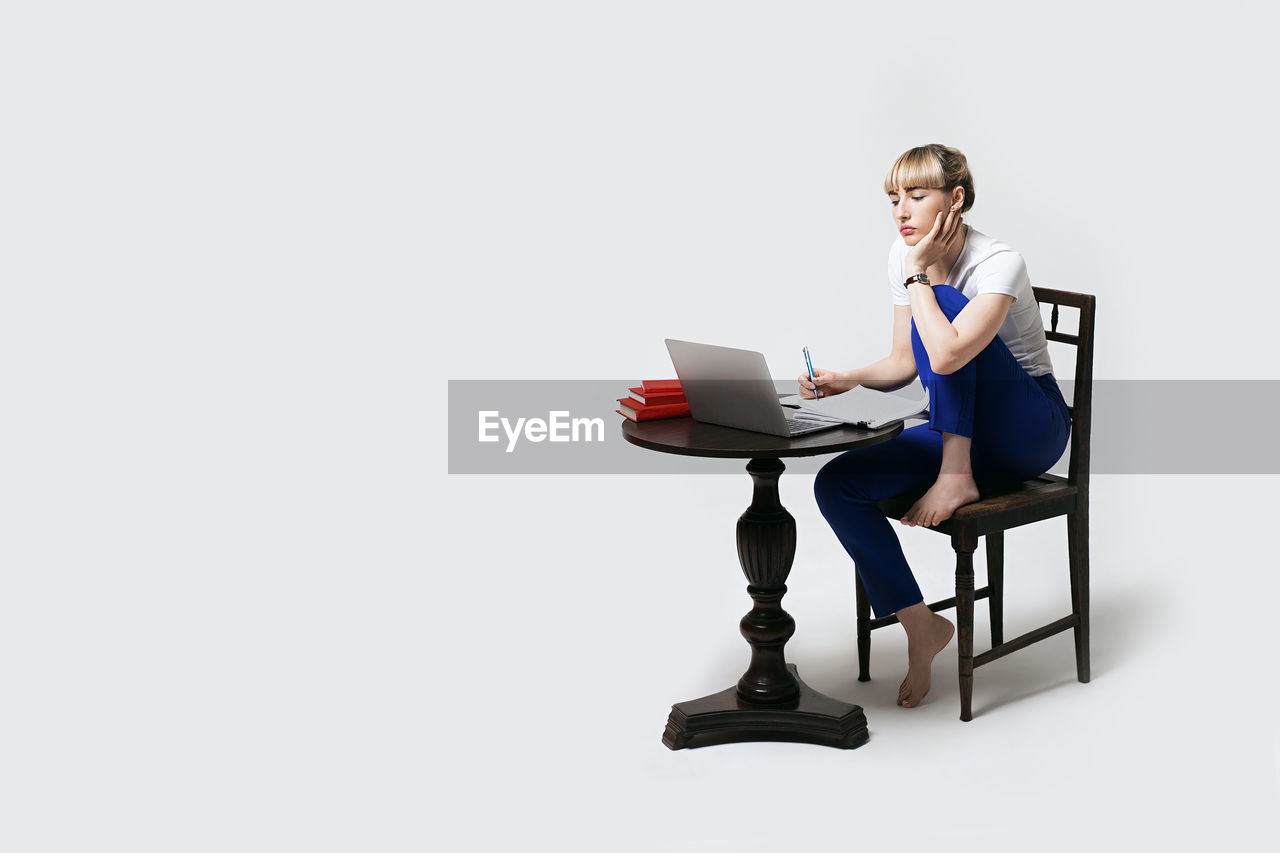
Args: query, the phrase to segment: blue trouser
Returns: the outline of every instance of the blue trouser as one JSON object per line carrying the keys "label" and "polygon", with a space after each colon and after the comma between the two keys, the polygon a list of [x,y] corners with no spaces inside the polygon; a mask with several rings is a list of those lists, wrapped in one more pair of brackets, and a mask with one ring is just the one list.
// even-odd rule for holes
{"label": "blue trouser", "polygon": [[[1070,412],[1052,374],[1033,378],[1022,367],[998,335],[968,363],[947,376],[934,373],[913,319],[910,330],[918,375],[929,393],[929,423],[909,428],[890,441],[844,453],[827,463],[815,477],[815,495],[822,513],[853,560],[877,618],[923,601],[923,595],[908,565],[892,523],[876,507],[878,500],[909,491],[922,492],[936,480],[941,468],[943,432],[971,437],[971,463],[975,481],[980,486],[1019,482],[1043,474],[1061,458],[1069,437]],[[932,290],[943,313],[952,322],[970,300],[950,285],[935,285]]]}

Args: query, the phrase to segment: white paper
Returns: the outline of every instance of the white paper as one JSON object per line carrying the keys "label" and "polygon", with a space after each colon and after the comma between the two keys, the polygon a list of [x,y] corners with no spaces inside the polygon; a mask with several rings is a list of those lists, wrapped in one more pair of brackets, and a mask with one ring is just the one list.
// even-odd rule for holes
{"label": "white paper", "polygon": [[918,401],[862,386],[857,386],[852,390],[832,396],[815,399],[804,399],[796,395],[781,399],[781,404],[796,406],[803,412],[810,412],[841,420],[847,423],[877,428],[918,415],[929,407],[927,390]]}

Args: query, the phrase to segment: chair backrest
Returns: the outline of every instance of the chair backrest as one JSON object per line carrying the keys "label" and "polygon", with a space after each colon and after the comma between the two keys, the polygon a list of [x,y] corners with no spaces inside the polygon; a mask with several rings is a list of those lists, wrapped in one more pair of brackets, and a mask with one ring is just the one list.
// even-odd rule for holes
{"label": "chair backrest", "polygon": [[[1045,331],[1047,339],[1077,346],[1073,395],[1071,403],[1072,421],[1070,455],[1068,466],[1068,481],[1087,492],[1089,476],[1094,340],[1094,326],[1096,297],[1092,295],[1037,287],[1032,288],[1038,304],[1052,304],[1050,328]],[[1080,311],[1077,334],[1058,332],[1059,306],[1075,307]]]}

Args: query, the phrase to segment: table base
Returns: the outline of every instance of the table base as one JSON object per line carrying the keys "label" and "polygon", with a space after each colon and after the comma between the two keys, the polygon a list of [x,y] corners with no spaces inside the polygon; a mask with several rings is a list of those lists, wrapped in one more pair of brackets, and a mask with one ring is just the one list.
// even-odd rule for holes
{"label": "table base", "polygon": [[700,698],[673,705],[663,737],[663,743],[672,750],[735,742],[764,741],[799,742],[850,749],[865,743],[869,737],[865,715],[861,707],[839,701],[814,690],[800,680],[794,663],[786,666],[799,689],[799,698],[790,702],[768,705],[749,703],[740,698],[737,686]]}

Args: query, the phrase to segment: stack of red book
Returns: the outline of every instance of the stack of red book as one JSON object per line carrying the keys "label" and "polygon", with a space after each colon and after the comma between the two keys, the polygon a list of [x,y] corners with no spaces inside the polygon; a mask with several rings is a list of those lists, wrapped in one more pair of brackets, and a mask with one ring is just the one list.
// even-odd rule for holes
{"label": "stack of red book", "polygon": [[631,396],[627,398],[619,398],[620,407],[615,411],[633,421],[642,421],[689,416],[690,410],[679,380],[643,380],[642,386],[629,389]]}

